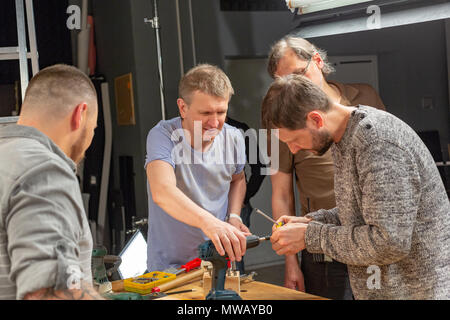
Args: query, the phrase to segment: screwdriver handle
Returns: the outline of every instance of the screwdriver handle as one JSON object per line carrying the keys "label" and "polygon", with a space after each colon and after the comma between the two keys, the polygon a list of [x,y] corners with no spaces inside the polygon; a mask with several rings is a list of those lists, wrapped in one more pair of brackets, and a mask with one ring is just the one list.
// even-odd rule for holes
{"label": "screwdriver handle", "polygon": [[186,264],[181,266],[182,269],[185,269],[185,272],[188,272],[193,269],[200,267],[201,263],[202,260],[200,258],[196,258],[191,261],[187,263]]}

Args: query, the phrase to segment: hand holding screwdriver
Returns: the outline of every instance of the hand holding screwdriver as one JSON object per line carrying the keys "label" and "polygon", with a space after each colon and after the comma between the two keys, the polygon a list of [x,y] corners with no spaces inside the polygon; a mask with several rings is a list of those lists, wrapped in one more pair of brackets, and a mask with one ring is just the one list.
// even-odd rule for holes
{"label": "hand holding screwdriver", "polygon": [[278,225],[282,226],[290,224],[297,224],[295,223],[308,224],[313,219],[305,217],[289,216],[282,216],[275,222],[276,224],[272,229],[272,234],[278,227]]}

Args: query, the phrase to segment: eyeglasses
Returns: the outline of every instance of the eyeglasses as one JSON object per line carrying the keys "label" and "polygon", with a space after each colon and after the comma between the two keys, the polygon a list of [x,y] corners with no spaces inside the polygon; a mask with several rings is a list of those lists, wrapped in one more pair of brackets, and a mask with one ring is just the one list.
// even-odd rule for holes
{"label": "eyeglasses", "polygon": [[302,70],[296,73],[299,75],[304,76],[306,73],[312,60],[312,55],[309,59],[307,64],[305,68]]}

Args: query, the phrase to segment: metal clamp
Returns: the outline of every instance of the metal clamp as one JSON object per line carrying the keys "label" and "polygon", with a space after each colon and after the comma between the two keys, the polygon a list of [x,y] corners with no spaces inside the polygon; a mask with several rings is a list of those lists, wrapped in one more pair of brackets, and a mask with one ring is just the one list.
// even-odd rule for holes
{"label": "metal clamp", "polygon": [[151,19],[147,18],[144,18],[144,22],[147,23],[151,24],[152,28],[157,29],[159,29],[160,28],[159,19],[156,15],[155,17]]}

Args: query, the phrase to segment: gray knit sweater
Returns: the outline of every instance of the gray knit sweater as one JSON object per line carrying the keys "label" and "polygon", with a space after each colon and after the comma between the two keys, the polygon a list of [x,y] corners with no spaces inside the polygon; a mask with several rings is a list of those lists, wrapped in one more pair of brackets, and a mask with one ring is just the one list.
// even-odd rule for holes
{"label": "gray knit sweater", "polygon": [[347,265],[352,289],[356,299],[450,299],[450,204],[433,158],[417,134],[406,124],[391,114],[366,106],[361,106],[352,113],[343,137],[340,142],[331,146],[335,165],[335,191],[337,207],[330,210],[319,210],[308,215],[315,220],[309,223],[305,236],[306,248],[311,253],[323,253]]}

